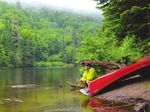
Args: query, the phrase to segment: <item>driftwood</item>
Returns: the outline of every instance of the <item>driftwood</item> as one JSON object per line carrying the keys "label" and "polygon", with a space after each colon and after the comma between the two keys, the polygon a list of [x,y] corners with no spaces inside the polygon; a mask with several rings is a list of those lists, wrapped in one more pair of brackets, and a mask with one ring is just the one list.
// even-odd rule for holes
{"label": "driftwood", "polygon": [[95,61],[87,60],[83,60],[85,61],[81,61],[81,63],[83,66],[87,64],[89,64],[93,67],[95,68],[99,68],[105,70],[107,72],[111,72],[124,67],[126,65],[114,62],[110,62],[100,61]]}

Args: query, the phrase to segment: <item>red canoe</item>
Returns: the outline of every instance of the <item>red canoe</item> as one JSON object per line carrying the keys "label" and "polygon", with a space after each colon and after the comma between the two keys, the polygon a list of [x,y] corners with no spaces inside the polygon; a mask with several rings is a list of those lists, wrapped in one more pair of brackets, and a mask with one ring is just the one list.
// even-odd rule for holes
{"label": "red canoe", "polygon": [[132,73],[136,72],[137,71],[141,70],[145,68],[150,69],[150,59],[146,59],[148,60],[141,61],[130,65],[120,69],[116,71],[100,77],[90,82],[89,85],[90,95],[92,96],[98,93],[110,85],[125,77],[129,77],[133,75]]}

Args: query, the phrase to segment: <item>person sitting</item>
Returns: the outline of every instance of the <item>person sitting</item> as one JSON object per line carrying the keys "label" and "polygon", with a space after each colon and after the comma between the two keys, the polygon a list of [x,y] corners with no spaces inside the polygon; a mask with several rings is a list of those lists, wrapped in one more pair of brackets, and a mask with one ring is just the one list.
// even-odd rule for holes
{"label": "person sitting", "polygon": [[98,75],[94,67],[92,67],[90,63],[82,63],[82,65],[84,68],[84,72],[81,78],[80,79],[80,83],[86,87],[88,87],[89,82],[97,78],[98,76]]}

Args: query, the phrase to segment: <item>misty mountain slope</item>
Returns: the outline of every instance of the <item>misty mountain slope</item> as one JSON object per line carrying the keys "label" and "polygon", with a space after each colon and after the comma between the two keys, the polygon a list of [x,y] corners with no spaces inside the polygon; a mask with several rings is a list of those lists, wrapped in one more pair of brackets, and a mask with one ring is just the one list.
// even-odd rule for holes
{"label": "misty mountain slope", "polygon": [[97,32],[97,29],[101,23],[102,18],[86,16],[69,12],[61,11],[56,11],[51,9],[45,8],[25,8],[27,9],[22,8],[20,4],[12,5],[1,1],[0,4],[0,33],[0,66],[24,66],[37,64],[39,62],[47,62],[70,63],[74,63],[76,55],[76,49],[80,46],[82,39],[86,38],[88,34],[91,35]]}
{"label": "misty mountain slope", "polygon": [[98,15],[102,12],[96,8],[96,5],[98,2],[90,0],[63,0],[63,3],[62,0],[3,0],[9,3],[15,4],[18,3],[22,5],[22,7],[43,7],[54,8],[59,10],[63,10],[72,12],[81,13],[81,14],[86,13],[93,15],[94,13],[94,15]]}

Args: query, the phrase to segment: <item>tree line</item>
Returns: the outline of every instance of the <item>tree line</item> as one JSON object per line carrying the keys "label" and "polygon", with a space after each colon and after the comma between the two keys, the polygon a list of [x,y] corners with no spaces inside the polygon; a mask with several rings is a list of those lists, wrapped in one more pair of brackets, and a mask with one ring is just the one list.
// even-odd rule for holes
{"label": "tree line", "polygon": [[64,11],[53,10],[45,7],[41,8],[29,7],[31,8],[23,8],[19,2],[14,5],[4,2],[0,1],[0,62],[0,66],[16,67],[23,66],[48,66],[61,65],[79,62],[82,60],[91,60],[106,61],[117,62],[121,63],[128,64],[132,63],[136,61],[144,55],[149,55],[150,49],[150,1],[148,0],[94,0],[99,2],[98,8],[103,11],[103,16],[95,16],[82,14],[82,15]]}
{"label": "tree line", "polygon": [[43,7],[39,8],[32,7],[28,8],[23,8],[19,2],[14,5],[6,3],[7,2],[0,1],[0,15],[1,13],[0,20],[0,66],[14,67],[27,66],[45,66],[62,65],[65,63],[69,64],[70,63],[75,63],[76,61],[77,48],[81,45],[81,41],[88,37],[85,35],[92,35],[98,31],[98,27],[101,23],[102,17],[95,16],[90,18],[90,15],[82,15],[64,11],[60,11]]}

